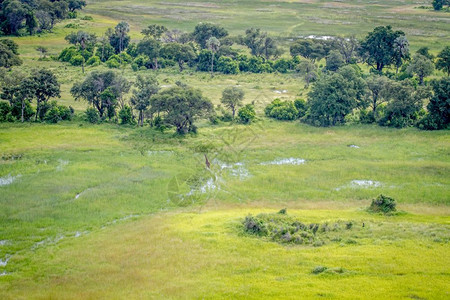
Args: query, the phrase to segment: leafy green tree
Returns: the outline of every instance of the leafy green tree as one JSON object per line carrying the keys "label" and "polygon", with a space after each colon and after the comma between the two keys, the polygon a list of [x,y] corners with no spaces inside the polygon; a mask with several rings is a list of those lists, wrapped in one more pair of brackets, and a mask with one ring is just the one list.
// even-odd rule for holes
{"label": "leafy green tree", "polygon": [[398,55],[398,50],[395,46],[395,41],[400,37],[404,37],[405,35],[403,31],[393,31],[391,26],[380,26],[377,27],[365,37],[361,44],[360,52],[361,56],[367,64],[375,68],[378,72],[382,72],[383,68],[394,64]]}
{"label": "leafy green tree", "polygon": [[448,128],[450,123],[450,77],[444,77],[437,81],[433,81],[433,90],[434,92],[427,106],[428,113],[425,117],[420,123],[419,127],[424,129],[431,130],[436,130]]}
{"label": "leafy green tree", "polygon": [[249,124],[254,121],[256,117],[256,113],[254,109],[254,106],[250,104],[248,104],[239,109],[238,114],[238,116],[240,120],[243,124]]}
{"label": "leafy green tree", "polygon": [[155,63],[152,64],[154,69],[158,69],[158,58],[160,55],[161,47],[160,42],[153,38],[145,38],[144,40],[140,41],[137,45],[137,52],[138,54],[142,54],[146,56]]}
{"label": "leafy green tree", "polygon": [[342,57],[341,53],[337,50],[333,50],[332,49],[326,58],[326,68],[327,70],[335,72],[336,71],[345,64],[344,58]]}
{"label": "leafy green tree", "polygon": [[202,49],[206,49],[208,48],[207,41],[212,37],[216,37],[214,38],[220,39],[225,37],[228,36],[228,32],[222,27],[221,26],[210,23],[199,23],[195,28],[193,33],[192,34],[193,39],[200,45]]}
{"label": "leafy green tree", "polygon": [[1,7],[1,11],[0,12],[2,16],[3,21],[1,25],[2,30],[5,35],[19,35],[19,30],[23,27],[23,23],[28,13],[26,6],[20,1],[16,0],[5,0],[0,3]]}
{"label": "leafy green tree", "polygon": [[341,37],[336,37],[335,40],[337,50],[340,52],[346,64],[354,63],[356,61],[358,53],[360,46],[360,42],[356,38],[355,36],[351,36],[347,38]]}
{"label": "leafy green tree", "polygon": [[214,75],[214,62],[215,54],[219,51],[220,47],[220,42],[216,37],[212,37],[208,39],[206,45],[207,43],[207,48],[212,52],[211,61],[211,70],[210,68],[211,73],[211,77],[215,76]]}
{"label": "leafy green tree", "polygon": [[119,114],[120,124],[124,125],[127,124],[132,125],[135,123],[132,112],[131,107],[130,107],[127,105],[125,105],[119,112]]}
{"label": "leafy green tree", "polygon": [[324,44],[323,42],[310,39],[299,39],[293,43],[290,47],[290,53],[293,58],[299,55],[305,58],[310,59],[313,63],[315,60],[319,60],[327,55],[327,49],[324,48]]}
{"label": "leafy green tree", "polygon": [[423,108],[423,100],[430,97],[430,92],[428,88],[424,87],[419,87],[416,89],[413,85],[402,82],[393,82],[389,91],[389,101],[385,108],[384,115],[379,121],[379,125],[401,128],[413,125],[419,120],[419,111]]}
{"label": "leafy green tree", "polygon": [[338,72],[330,74],[326,74],[319,79],[314,85],[311,91],[308,95],[308,103],[309,107],[308,114],[306,121],[316,126],[333,126],[345,123],[345,116],[351,112],[356,108],[360,107],[364,107],[363,97],[365,93],[365,83],[351,67],[345,67]]}
{"label": "leafy green tree", "polygon": [[394,46],[393,59],[393,64],[395,65],[396,69],[396,73],[398,73],[399,68],[402,66],[403,62],[410,59],[409,48],[409,43],[405,36],[398,36],[394,41],[393,48]]}
{"label": "leafy green tree", "polygon": [[37,104],[35,120],[39,119],[42,120],[46,112],[47,108],[47,104],[50,98],[60,97],[60,85],[54,73],[47,69],[41,69],[32,71],[30,78],[34,83],[34,87],[33,94],[36,100]]}
{"label": "leafy green tree", "polygon": [[129,37],[128,33],[130,30],[129,24],[125,21],[121,21],[121,22],[117,24],[113,31],[109,36],[109,40],[111,45],[115,50],[116,54],[120,53],[126,49],[128,45],[130,40],[130,35]]}
{"label": "leafy green tree", "polygon": [[212,113],[213,107],[212,102],[203,96],[200,90],[182,85],[178,85],[167,89],[152,97],[151,102],[151,110],[156,113],[163,114],[165,122],[176,127],[177,133],[182,134],[197,131],[194,123],[197,118],[208,116]]}
{"label": "leafy green tree", "polygon": [[434,56],[434,55],[429,52],[429,47],[425,47],[427,46],[419,48],[416,52],[418,54],[420,54],[424,56],[433,61],[435,57]]}
{"label": "leafy green tree", "polygon": [[436,68],[443,71],[447,73],[447,76],[450,76],[450,46],[447,46],[437,55]]}
{"label": "leafy green tree", "polygon": [[168,30],[165,26],[161,25],[154,24],[150,25],[141,31],[142,34],[148,38],[153,38],[159,40],[163,35],[163,34],[167,32]]}
{"label": "leafy green tree", "polygon": [[186,44],[182,44],[175,42],[171,42],[173,43],[168,43],[163,46],[161,50],[161,54],[164,58],[171,59],[177,62],[181,73],[184,69],[184,64],[193,62],[196,58],[195,52],[191,45]]}
{"label": "leafy green tree", "polygon": [[244,98],[245,94],[243,90],[241,88],[232,86],[234,87],[229,87],[224,89],[222,93],[221,103],[227,108],[231,109],[233,120],[235,117],[236,109],[241,106],[242,106],[242,102]]}
{"label": "leafy green tree", "polygon": [[96,34],[90,34],[84,31],[79,31],[76,33],[73,32],[66,36],[65,40],[79,48],[79,51],[83,57],[82,62],[82,71],[84,74],[84,68],[85,60],[87,60],[91,55],[92,57],[92,51],[88,51],[88,53],[85,53],[86,49],[93,49],[95,45],[97,39],[95,35]]}
{"label": "leafy green tree", "polygon": [[22,64],[22,60],[19,57],[18,49],[18,45],[13,41],[8,39],[3,39],[1,40],[0,41],[0,67],[10,68],[13,66],[17,66]]}
{"label": "leafy green tree", "polygon": [[80,10],[84,7],[86,6],[86,1],[82,0],[69,0],[68,3],[68,8],[71,12],[75,12],[76,10]]}
{"label": "leafy green tree", "polygon": [[434,9],[435,10],[437,11],[442,10],[443,6],[445,5],[450,6],[450,1],[448,0],[433,0],[432,5]]}
{"label": "leafy green tree", "polygon": [[376,121],[378,119],[377,114],[377,108],[383,103],[387,102],[389,99],[390,87],[391,81],[387,77],[383,76],[376,75],[372,75],[366,79],[369,102],[369,106],[371,107],[372,111],[372,121]]}
{"label": "leafy green tree", "polygon": [[426,57],[420,54],[416,54],[413,59],[409,66],[407,68],[407,72],[410,74],[416,74],[419,79],[419,84],[423,85],[424,77],[428,76],[432,74],[434,70],[434,65],[432,61]]}
{"label": "leafy green tree", "polygon": [[112,98],[116,99],[120,96],[120,92],[116,87],[121,85],[119,83],[126,80],[112,71],[93,71],[87,75],[83,82],[78,82],[73,85],[70,92],[76,100],[83,99],[90,103],[98,111],[100,118],[103,118],[104,114],[113,103]]}
{"label": "leafy green tree", "polygon": [[306,60],[301,60],[297,66],[296,65],[296,70],[299,74],[303,76],[305,81],[305,87],[308,88],[310,83],[315,81],[318,77],[317,71],[317,67],[312,61]]}
{"label": "leafy green tree", "polygon": [[289,101],[282,101],[278,99],[273,100],[270,104],[266,106],[265,110],[265,114],[266,116],[280,120],[294,120],[298,118],[299,114],[299,113],[296,107],[293,102]]}
{"label": "leafy green tree", "polygon": [[136,83],[135,82],[136,89],[134,89],[130,100],[131,104],[135,109],[139,111],[138,124],[139,126],[143,126],[145,114],[144,114],[150,105],[150,101],[152,97],[158,93],[159,89],[159,84],[155,76],[149,76],[145,77],[141,75],[138,75]]}

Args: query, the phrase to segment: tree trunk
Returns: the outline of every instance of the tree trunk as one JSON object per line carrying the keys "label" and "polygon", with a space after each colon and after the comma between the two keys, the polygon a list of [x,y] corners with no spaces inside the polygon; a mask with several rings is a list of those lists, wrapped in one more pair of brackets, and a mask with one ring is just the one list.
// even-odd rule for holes
{"label": "tree trunk", "polygon": [[24,99],[22,99],[21,112],[21,121],[23,124],[24,120],[24,112],[25,104]]}
{"label": "tree trunk", "polygon": [[236,107],[232,106],[232,112],[233,120],[235,117],[235,108]]}
{"label": "tree trunk", "polygon": [[85,72],[84,66],[85,60],[83,56],[82,65],[82,71],[83,75]]}
{"label": "tree trunk", "polygon": [[211,67],[211,77],[214,77],[214,73],[213,75],[214,69],[214,52],[212,52]]}

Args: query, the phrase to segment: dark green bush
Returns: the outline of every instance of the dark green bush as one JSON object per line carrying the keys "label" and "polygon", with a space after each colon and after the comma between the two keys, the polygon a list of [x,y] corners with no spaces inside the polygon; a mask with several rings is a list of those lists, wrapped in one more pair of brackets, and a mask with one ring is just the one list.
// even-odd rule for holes
{"label": "dark green bush", "polygon": [[11,113],[12,110],[8,102],[2,101],[0,101],[0,122],[6,122],[10,121],[8,116],[12,116]]}
{"label": "dark green bush", "polygon": [[267,107],[266,105],[265,112],[266,116],[274,118],[280,120],[294,120],[298,118],[299,113],[295,106],[293,102],[289,101],[281,101],[278,99],[273,100]]}
{"label": "dark green bush", "polygon": [[81,66],[83,63],[85,59],[84,58],[81,54],[77,54],[70,59],[70,64],[74,66]]}
{"label": "dark green bush", "polygon": [[134,124],[134,120],[131,109],[129,106],[125,105],[119,112],[119,117],[121,125],[122,124],[127,124],[131,125]]}
{"label": "dark green bush", "polygon": [[87,121],[94,124],[97,123],[99,123],[100,119],[98,111],[95,108],[91,107],[85,111],[85,115],[86,121]]}
{"label": "dark green bush", "polygon": [[396,201],[392,198],[385,196],[381,194],[376,199],[372,200],[372,202],[368,210],[371,212],[379,213],[380,212],[386,214],[391,213],[396,211]]}

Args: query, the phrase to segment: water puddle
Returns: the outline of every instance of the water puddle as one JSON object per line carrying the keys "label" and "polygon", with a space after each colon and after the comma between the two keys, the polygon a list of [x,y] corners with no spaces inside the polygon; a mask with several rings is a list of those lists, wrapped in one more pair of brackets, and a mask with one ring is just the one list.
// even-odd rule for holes
{"label": "water puddle", "polygon": [[67,160],[58,159],[58,163],[59,163],[57,167],[56,168],[57,171],[62,171],[66,165],[67,166],[69,163],[69,161]]}
{"label": "water puddle", "polygon": [[292,158],[277,159],[272,161],[259,163],[261,164],[259,165],[301,165],[306,163],[306,160],[298,158],[294,158],[290,157]]}
{"label": "water puddle", "polygon": [[378,188],[383,186],[383,184],[382,183],[378,181],[368,180],[353,180],[348,184],[337,188],[334,190],[338,191],[344,188],[351,188],[355,189],[364,188]]}
{"label": "water puddle", "polygon": [[0,177],[0,186],[4,186],[12,184],[15,180],[21,177],[21,175],[20,174],[16,176],[11,176],[11,174],[6,175],[8,176]]}

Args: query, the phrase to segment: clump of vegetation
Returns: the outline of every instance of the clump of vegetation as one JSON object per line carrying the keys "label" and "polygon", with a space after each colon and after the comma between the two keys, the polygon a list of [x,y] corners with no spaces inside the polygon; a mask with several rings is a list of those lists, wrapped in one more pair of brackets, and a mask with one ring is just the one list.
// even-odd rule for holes
{"label": "clump of vegetation", "polygon": [[299,113],[293,102],[289,101],[282,101],[279,99],[274,99],[270,104],[266,106],[265,111],[266,116],[280,120],[294,120],[298,118]]}
{"label": "clump of vegetation", "polygon": [[372,200],[372,202],[369,208],[368,207],[368,211],[378,213],[388,214],[396,211],[396,203],[395,199],[380,194],[376,199]]}
{"label": "clump of vegetation", "polygon": [[326,222],[322,224],[314,223],[306,224],[287,214],[287,209],[283,209],[278,212],[266,214],[267,213],[260,214],[256,216],[249,215],[243,220],[244,232],[261,237],[267,237],[276,242],[283,243],[311,245],[315,247],[319,247],[325,244],[325,240],[333,241],[338,239],[329,238],[327,233],[347,230],[351,230],[353,222],[338,221],[333,224]]}
{"label": "clump of vegetation", "polygon": [[330,274],[342,274],[348,271],[340,267],[334,268],[330,268],[323,266],[315,266],[311,272],[313,274],[319,274],[323,273]]}

